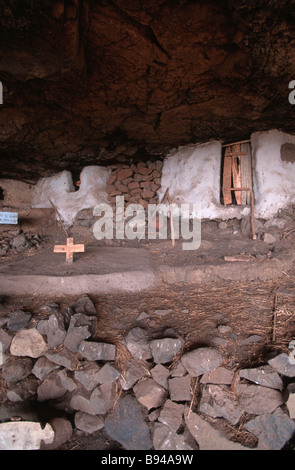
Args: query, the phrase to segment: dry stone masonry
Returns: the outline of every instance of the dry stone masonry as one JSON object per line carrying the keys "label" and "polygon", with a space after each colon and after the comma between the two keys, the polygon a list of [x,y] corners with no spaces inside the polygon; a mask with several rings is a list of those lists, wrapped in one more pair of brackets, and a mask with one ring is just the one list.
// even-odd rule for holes
{"label": "dry stone masonry", "polygon": [[116,196],[123,196],[124,200],[127,205],[132,203],[139,204],[146,208],[148,204],[156,204],[158,201],[157,192],[161,185],[162,161],[158,160],[156,161],[140,162],[136,164],[126,165],[126,164],[119,166],[112,171],[107,182],[107,193],[110,204],[114,205],[116,202]]}
{"label": "dry stone masonry", "polygon": [[[10,448],[12,444],[7,436],[7,426],[12,426],[21,441],[23,429],[32,434],[31,446],[35,448],[56,449],[67,443],[76,431],[90,435],[102,430],[125,450],[210,450],[219,449],[246,450],[252,448],[274,450],[290,447],[295,431],[295,362],[293,358],[294,345],[290,342],[290,353],[276,353],[263,364],[257,367],[232,370],[224,365],[224,358],[217,347],[199,347],[187,351],[185,342],[172,328],[166,328],[162,333],[138,326],[133,327],[119,344],[127,352],[125,361],[118,360],[118,345],[95,340],[98,319],[96,310],[89,296],[85,294],[62,309],[55,303],[44,305],[40,310],[43,319],[37,321],[30,313],[20,310],[1,316],[0,340],[1,352],[1,376],[2,380],[0,414],[0,440],[2,447]],[[48,420],[48,439],[40,445],[42,429],[38,425],[38,406],[46,406],[53,414]],[[217,426],[220,421],[248,436],[247,443],[234,441]],[[63,413],[62,417],[54,416],[53,410]]]}

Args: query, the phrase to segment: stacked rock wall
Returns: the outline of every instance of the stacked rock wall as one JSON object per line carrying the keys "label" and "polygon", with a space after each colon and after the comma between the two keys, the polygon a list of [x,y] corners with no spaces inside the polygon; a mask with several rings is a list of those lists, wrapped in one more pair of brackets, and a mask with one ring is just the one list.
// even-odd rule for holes
{"label": "stacked rock wall", "polygon": [[119,166],[112,171],[107,182],[107,191],[109,203],[114,206],[116,202],[116,196],[123,196],[124,200],[127,205],[132,203],[139,204],[146,208],[149,203],[154,204],[158,202],[157,192],[161,186],[161,175],[163,163],[160,160],[156,161],[140,162],[136,164],[126,165],[126,164]]}

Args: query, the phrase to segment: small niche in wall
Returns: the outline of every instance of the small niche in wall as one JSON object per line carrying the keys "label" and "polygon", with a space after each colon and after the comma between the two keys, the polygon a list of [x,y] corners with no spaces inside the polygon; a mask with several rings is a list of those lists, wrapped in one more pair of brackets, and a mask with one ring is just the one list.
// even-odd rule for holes
{"label": "small niche in wall", "polygon": [[251,145],[249,140],[240,142],[224,145],[222,149],[221,174],[220,201],[222,205],[250,205],[251,201],[252,179],[252,164]]}
{"label": "small niche in wall", "polygon": [[0,187],[0,201],[3,201],[4,199],[4,191],[2,187]]}
{"label": "small niche in wall", "polygon": [[287,162],[295,163],[295,144],[291,143],[286,143],[281,146],[281,160]]}

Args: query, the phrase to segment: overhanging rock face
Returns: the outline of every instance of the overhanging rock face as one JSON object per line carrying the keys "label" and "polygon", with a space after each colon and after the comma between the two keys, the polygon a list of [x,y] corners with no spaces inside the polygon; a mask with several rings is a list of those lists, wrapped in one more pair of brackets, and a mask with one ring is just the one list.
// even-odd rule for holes
{"label": "overhanging rock face", "polygon": [[0,107],[1,129],[0,136],[1,172],[14,178],[33,179],[63,170],[79,170],[88,165],[100,165],[117,158],[127,161],[144,159],[146,155],[157,155],[179,145],[213,140],[232,141],[247,138],[251,133],[275,128],[290,133],[294,132],[292,114],[295,110],[288,100],[288,83],[295,78],[294,17],[291,2],[286,0],[274,1],[266,0],[258,5],[255,0],[197,2],[158,0],[140,3],[133,0],[120,0],[93,2],[86,0],[39,2],[23,1],[21,9],[17,3],[3,0],[0,10],[1,43],[0,48],[0,79],[3,85],[3,103]]}

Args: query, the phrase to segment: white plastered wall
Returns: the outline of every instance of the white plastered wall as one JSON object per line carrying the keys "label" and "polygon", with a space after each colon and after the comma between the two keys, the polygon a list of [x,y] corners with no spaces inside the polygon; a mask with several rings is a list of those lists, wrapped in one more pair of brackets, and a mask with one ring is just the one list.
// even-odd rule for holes
{"label": "white plastered wall", "polygon": [[72,174],[68,171],[63,171],[51,177],[41,179],[33,189],[32,200],[32,208],[51,208],[50,199],[58,211],[64,222],[68,226],[72,225],[78,212],[83,209],[89,208],[93,208],[99,203],[107,203],[106,183],[111,170],[100,166],[88,166],[83,169],[80,176],[81,185],[78,191],[75,191],[72,179]]}
{"label": "white plastered wall", "polygon": [[[217,219],[226,220],[232,218],[242,218],[250,215],[250,207],[231,205],[226,207],[220,203],[221,158],[222,152],[222,144],[218,141],[212,141],[205,144],[188,145],[175,149],[165,158],[162,173],[161,187],[158,193],[161,202],[167,187],[172,203],[180,208],[182,204],[189,204],[192,210],[193,204],[200,205],[202,219]],[[295,136],[290,135],[276,130],[251,134],[251,140],[253,163],[253,184],[255,199],[255,218],[269,219],[275,216],[278,210],[286,207],[290,204],[295,204],[295,163],[281,161],[281,146],[285,143],[295,143]],[[84,168],[81,174],[81,185],[79,191],[74,191],[71,172],[64,171],[52,177],[41,179],[33,189],[32,202],[32,207],[51,207],[50,199],[56,207],[67,225],[71,225],[80,209],[93,208],[99,203],[108,203],[106,188],[106,183],[111,170],[101,166],[90,166]]]}
{"label": "white plastered wall", "polygon": [[[172,151],[164,161],[162,173],[162,185],[159,191],[159,200],[163,200],[162,199],[167,188],[168,188],[171,202],[181,208],[181,204],[190,204],[190,208],[193,209],[193,204],[199,204],[201,207],[201,217],[208,219],[222,219],[224,220],[235,217],[240,218],[249,214],[249,207],[229,206],[225,207],[220,202],[220,186],[222,143],[217,141],[213,141],[205,144],[191,145],[181,147]],[[191,217],[193,214],[193,210],[191,210]]]}
{"label": "white plastered wall", "polygon": [[[242,218],[250,214],[250,207],[233,205],[225,206],[220,203],[221,164],[222,146],[221,142],[213,141],[205,144],[183,146],[174,150],[168,155],[164,162],[162,177],[162,186],[158,193],[160,201],[168,187],[172,203],[179,207],[183,204],[201,204],[201,217],[205,219],[219,219],[226,220],[232,218]],[[295,163],[281,161],[281,146],[285,143],[295,143],[295,136],[275,130],[267,132],[255,133],[251,135],[251,140],[253,163],[253,185],[255,201],[255,207],[254,214],[256,218],[270,219],[275,216],[278,210],[282,209],[295,202]]]}
{"label": "white plastered wall", "polygon": [[286,143],[290,143],[295,144],[295,136],[275,130],[266,132],[255,133],[251,135],[251,141],[255,172],[253,176],[255,197],[255,215],[260,218],[269,219],[276,215],[277,211],[295,203],[295,163],[282,161],[281,156],[281,146]]}

